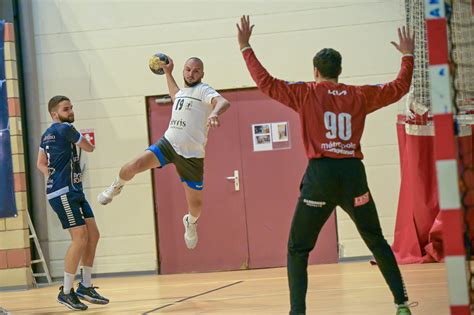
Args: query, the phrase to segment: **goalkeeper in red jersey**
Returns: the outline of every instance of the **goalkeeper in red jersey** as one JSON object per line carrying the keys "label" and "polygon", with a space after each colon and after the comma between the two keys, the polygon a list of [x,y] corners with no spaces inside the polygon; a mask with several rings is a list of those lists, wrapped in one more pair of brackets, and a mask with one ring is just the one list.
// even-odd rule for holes
{"label": "goalkeeper in red jersey", "polygon": [[306,310],[305,300],[308,280],[307,269],[309,252],[314,248],[319,232],[335,208],[339,205],[351,217],[364,241],[373,254],[382,273],[394,297],[398,315],[407,315],[411,313],[407,303],[408,299],[400,271],[392,251],[383,235],[377,213],[376,207],[367,183],[360,142],[363,133],[366,116],[376,110],[396,102],[409,91],[413,72],[414,36],[404,27],[398,31],[399,43],[391,42],[402,54],[401,68],[395,81],[380,85],[353,86],[337,82],[341,71],[341,55],[335,49],[325,48],[318,52],[313,59],[315,82],[304,82],[290,83],[272,77],[260,63],[249,43],[253,27],[250,23],[248,16],[243,16],[237,28],[239,45],[251,76],[261,91],[270,97],[291,108],[299,114],[304,145],[309,162],[301,184],[300,193],[291,227],[288,244],[288,275],[291,307],[290,314],[305,314]]}

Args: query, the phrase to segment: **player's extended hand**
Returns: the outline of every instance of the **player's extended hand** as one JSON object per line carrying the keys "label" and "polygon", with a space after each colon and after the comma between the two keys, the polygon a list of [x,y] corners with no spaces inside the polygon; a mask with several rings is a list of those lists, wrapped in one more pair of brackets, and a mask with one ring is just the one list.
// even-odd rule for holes
{"label": "player's extended hand", "polygon": [[414,31],[410,32],[409,28],[404,26],[400,29],[399,27],[398,29],[399,43],[397,44],[398,43],[392,41],[391,44],[398,50],[403,54],[413,54],[414,52],[415,45],[414,40]]}
{"label": "player's extended hand", "polygon": [[250,25],[250,20],[248,14],[247,16],[243,15],[240,20],[240,27],[239,24],[236,24],[238,31],[238,40],[240,47],[240,49],[250,46],[249,41],[249,40],[251,36],[254,25]]}
{"label": "player's extended hand", "polygon": [[219,127],[220,125],[219,118],[218,120],[218,115],[214,114],[211,114],[208,118],[207,126],[212,128]]}
{"label": "player's extended hand", "polygon": [[165,73],[166,74],[171,74],[173,70],[174,66],[174,63],[172,58],[168,56],[169,63],[168,64],[164,64],[161,66],[163,70]]}

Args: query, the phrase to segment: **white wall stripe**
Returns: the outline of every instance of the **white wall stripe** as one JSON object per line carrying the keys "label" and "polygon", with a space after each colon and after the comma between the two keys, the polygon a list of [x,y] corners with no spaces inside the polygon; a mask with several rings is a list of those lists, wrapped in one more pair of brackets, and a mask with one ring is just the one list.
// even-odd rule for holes
{"label": "white wall stripe", "polygon": [[[440,205],[440,209],[443,210],[447,209],[456,210],[460,208],[460,197],[458,187],[458,175],[457,164],[456,160],[440,160],[436,161],[436,165],[438,184],[439,195]],[[462,231],[456,231],[454,232],[462,233]]]}
{"label": "white wall stripe", "polygon": [[450,87],[451,86],[449,70],[447,65],[437,65],[435,66],[429,66],[430,88],[432,107],[432,113],[435,114],[444,113],[448,113],[452,112],[452,103]]}
{"label": "white wall stripe", "polygon": [[448,285],[450,305],[469,305],[468,286],[468,278],[469,280],[467,265],[466,261],[464,256],[447,256],[445,259],[446,266],[448,278]]}

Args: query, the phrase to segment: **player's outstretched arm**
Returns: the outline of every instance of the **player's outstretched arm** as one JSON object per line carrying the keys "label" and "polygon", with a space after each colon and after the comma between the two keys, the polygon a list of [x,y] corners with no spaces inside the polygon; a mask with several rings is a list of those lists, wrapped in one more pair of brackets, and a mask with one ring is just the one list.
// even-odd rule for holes
{"label": "player's outstretched arm", "polygon": [[303,82],[301,82],[294,84],[272,77],[265,68],[261,65],[249,43],[254,25],[251,25],[249,16],[243,15],[240,20],[240,25],[237,23],[237,36],[240,48],[249,71],[259,90],[270,97],[291,108],[298,111],[304,101],[303,101],[309,90],[308,85]]}

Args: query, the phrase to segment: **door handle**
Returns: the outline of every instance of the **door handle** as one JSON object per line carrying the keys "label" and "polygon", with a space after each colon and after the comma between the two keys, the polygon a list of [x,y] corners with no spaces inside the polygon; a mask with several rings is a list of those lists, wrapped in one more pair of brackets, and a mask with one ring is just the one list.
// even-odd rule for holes
{"label": "door handle", "polygon": [[230,180],[234,180],[234,185],[235,191],[240,191],[240,183],[239,172],[238,170],[234,170],[234,176],[226,177],[226,179]]}

